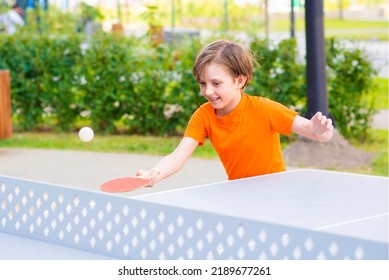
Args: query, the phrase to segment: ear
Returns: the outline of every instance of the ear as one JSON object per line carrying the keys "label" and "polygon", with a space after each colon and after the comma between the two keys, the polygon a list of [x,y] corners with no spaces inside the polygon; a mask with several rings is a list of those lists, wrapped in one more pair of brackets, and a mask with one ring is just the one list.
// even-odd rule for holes
{"label": "ear", "polygon": [[237,77],[235,81],[236,81],[236,84],[239,89],[241,89],[245,86],[247,79],[247,77],[243,75],[241,75]]}

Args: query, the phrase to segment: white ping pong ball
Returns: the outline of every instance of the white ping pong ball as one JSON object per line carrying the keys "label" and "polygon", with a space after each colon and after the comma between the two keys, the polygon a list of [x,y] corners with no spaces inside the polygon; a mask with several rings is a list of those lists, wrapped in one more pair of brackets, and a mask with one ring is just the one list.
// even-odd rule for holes
{"label": "white ping pong ball", "polygon": [[94,131],[89,127],[82,127],[79,132],[79,138],[84,142],[90,142],[94,137]]}

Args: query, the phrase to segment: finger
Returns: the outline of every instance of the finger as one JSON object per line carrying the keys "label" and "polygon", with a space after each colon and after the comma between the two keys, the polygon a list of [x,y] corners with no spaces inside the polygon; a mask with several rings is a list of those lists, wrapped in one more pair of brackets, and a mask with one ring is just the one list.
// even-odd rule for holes
{"label": "finger", "polygon": [[315,116],[318,120],[321,120],[323,115],[322,114],[320,111],[316,113]]}
{"label": "finger", "polygon": [[333,132],[334,127],[332,125],[328,128],[327,129],[325,133],[328,134],[332,134]]}
{"label": "finger", "polygon": [[332,119],[327,119],[327,128],[330,129],[332,125]]}
{"label": "finger", "polygon": [[324,127],[325,126],[327,119],[327,117],[323,115],[321,118],[321,123]]}

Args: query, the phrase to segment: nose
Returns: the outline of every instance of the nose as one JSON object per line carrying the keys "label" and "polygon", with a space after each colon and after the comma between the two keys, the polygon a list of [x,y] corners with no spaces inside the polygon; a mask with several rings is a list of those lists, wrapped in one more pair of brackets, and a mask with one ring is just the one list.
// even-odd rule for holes
{"label": "nose", "polygon": [[214,93],[213,88],[211,86],[207,85],[206,86],[205,84],[204,89],[203,91],[204,95],[209,96]]}

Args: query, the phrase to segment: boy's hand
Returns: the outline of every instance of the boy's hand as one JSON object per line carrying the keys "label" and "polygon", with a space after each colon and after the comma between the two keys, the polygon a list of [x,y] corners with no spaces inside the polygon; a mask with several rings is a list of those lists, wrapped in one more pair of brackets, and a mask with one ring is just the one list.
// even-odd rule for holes
{"label": "boy's hand", "polygon": [[321,112],[317,112],[309,121],[304,123],[304,127],[305,127],[313,134],[319,137],[324,134],[327,134],[332,135],[333,129],[332,120],[323,115],[322,114]]}
{"label": "boy's hand", "polygon": [[148,179],[151,179],[151,184],[150,184],[146,187],[151,187],[157,182],[157,178],[160,173],[159,171],[155,169],[152,169],[148,171],[144,170],[138,170],[136,173],[136,177]]}

